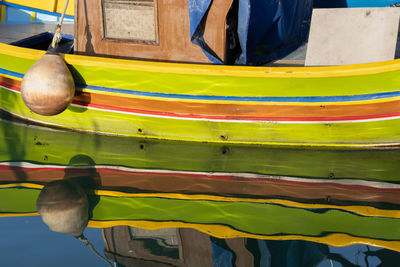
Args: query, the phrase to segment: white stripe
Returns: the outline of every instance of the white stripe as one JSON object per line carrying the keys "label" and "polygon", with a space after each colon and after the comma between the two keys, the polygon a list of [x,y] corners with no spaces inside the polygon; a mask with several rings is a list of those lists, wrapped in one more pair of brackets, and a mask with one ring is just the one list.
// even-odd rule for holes
{"label": "white stripe", "polygon": [[16,90],[6,87],[5,87],[1,85],[0,84],[0,88],[2,88],[10,91],[13,92],[20,94],[20,92]]}
{"label": "white stripe", "polygon": [[134,112],[120,111],[100,108],[94,107],[85,106],[77,104],[70,104],[73,106],[89,109],[101,111],[132,115],[147,117],[170,119],[186,120],[193,121],[219,122],[242,123],[252,123],[275,124],[323,124],[346,123],[371,122],[377,121],[381,121],[399,119],[400,115],[396,116],[380,118],[376,118],[353,120],[342,120],[328,121],[330,120],[324,121],[285,121],[249,120],[238,120],[220,119],[198,118],[176,117],[172,116],[148,114]]}
{"label": "white stripe", "polygon": [[344,185],[353,185],[370,187],[384,189],[400,189],[400,184],[388,182],[383,182],[369,181],[357,179],[327,179],[305,178],[282,176],[277,176],[261,174],[247,173],[238,173],[216,172],[211,172],[179,171],[160,169],[148,169],[132,168],[121,166],[98,165],[92,166],[74,166],[52,165],[44,165],[25,162],[0,162],[0,165],[5,166],[26,168],[33,169],[47,168],[56,169],[106,169],[113,170],[136,173],[147,173],[166,174],[189,175],[196,175],[213,177],[222,177],[227,176],[240,178],[257,179],[276,181],[283,181],[307,183],[328,183]]}

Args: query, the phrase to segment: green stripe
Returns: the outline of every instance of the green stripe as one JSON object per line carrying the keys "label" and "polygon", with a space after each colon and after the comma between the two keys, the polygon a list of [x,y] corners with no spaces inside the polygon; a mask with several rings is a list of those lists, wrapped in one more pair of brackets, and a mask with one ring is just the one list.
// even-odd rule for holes
{"label": "green stripe", "polygon": [[[43,127],[29,127],[0,121],[0,154],[0,161],[26,161],[47,164],[68,165],[70,160],[78,155],[86,155],[99,165],[119,165],[137,168],[166,169],[190,171],[245,172],[275,175],[324,178],[356,178],[372,180],[399,181],[398,169],[400,154],[400,149],[382,150],[333,150],[276,148],[259,146],[221,145],[181,142],[158,141],[99,135],[93,135],[76,132],[50,130]],[[90,164],[84,161],[80,164]]]}
{"label": "green stripe", "polygon": [[36,200],[41,190],[33,189],[19,188],[17,189],[0,189],[0,213],[31,213],[36,212]]}

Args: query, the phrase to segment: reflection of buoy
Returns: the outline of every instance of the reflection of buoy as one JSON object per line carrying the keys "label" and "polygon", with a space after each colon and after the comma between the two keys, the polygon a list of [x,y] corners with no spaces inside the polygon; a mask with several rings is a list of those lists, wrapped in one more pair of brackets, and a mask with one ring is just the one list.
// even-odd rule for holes
{"label": "reflection of buoy", "polygon": [[36,206],[38,211],[42,218],[43,222],[49,226],[52,231],[71,234],[76,237],[81,236],[85,227],[87,226],[89,214],[89,204],[87,195],[79,184],[71,180],[61,180],[57,181],[54,181],[46,185],[42,190],[37,200]]}
{"label": "reflection of buoy", "polygon": [[58,114],[65,110],[72,101],[75,93],[75,87],[73,78],[62,57],[57,52],[48,52],[40,59],[26,72],[21,85],[21,90],[22,98],[26,106],[32,111],[41,115],[49,116]]}

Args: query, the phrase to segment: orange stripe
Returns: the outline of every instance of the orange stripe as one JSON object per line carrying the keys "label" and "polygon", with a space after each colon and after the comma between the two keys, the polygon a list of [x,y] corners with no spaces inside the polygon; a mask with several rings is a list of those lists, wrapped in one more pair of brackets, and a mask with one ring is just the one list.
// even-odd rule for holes
{"label": "orange stripe", "polygon": [[400,100],[376,103],[361,104],[339,105],[310,106],[292,105],[282,105],[263,103],[253,105],[249,105],[214,103],[190,102],[156,100],[137,98],[126,98],[118,96],[114,96],[90,93],[83,93],[74,99],[84,103],[90,103],[95,105],[114,106],[120,108],[133,108],[139,110],[144,110],[158,112],[165,112],[179,114],[208,115],[231,116],[268,117],[319,117],[364,116],[380,114],[389,114],[398,112],[400,109]]}

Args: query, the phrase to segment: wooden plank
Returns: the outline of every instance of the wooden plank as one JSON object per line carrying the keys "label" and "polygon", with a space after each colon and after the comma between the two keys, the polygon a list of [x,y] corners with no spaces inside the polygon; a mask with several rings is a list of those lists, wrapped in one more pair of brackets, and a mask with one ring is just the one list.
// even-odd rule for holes
{"label": "wooden plank", "polygon": [[225,62],[226,40],[226,35],[225,31],[226,25],[226,16],[234,0],[214,0],[208,12],[207,19],[205,24],[204,33],[204,39],[206,43],[215,53],[222,62]]}

